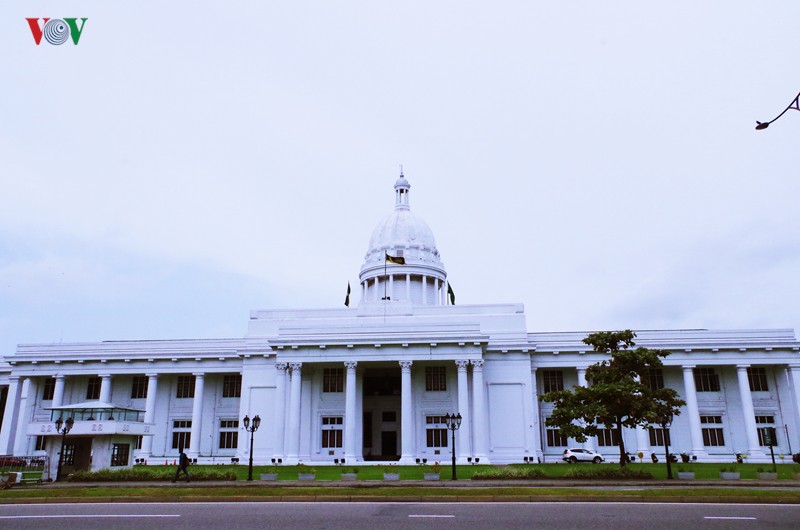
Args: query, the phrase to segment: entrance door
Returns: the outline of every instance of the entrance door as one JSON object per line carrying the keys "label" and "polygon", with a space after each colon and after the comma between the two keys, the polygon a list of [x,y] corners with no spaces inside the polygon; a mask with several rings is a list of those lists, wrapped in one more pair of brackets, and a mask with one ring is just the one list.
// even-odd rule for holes
{"label": "entrance door", "polygon": [[91,458],[92,438],[80,438],[76,437],[71,439],[67,438],[64,445],[64,460],[62,466],[62,476],[78,471],[89,471],[91,466]]}
{"label": "entrance door", "polygon": [[381,456],[383,460],[396,460],[400,458],[397,449],[397,431],[381,431]]}

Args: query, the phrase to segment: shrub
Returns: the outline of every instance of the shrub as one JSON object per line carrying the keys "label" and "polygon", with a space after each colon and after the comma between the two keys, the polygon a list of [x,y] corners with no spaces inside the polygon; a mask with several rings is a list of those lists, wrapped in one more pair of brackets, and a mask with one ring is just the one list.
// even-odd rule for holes
{"label": "shrub", "polygon": [[[175,475],[175,468],[166,466],[155,466],[151,467],[137,467],[114,470],[110,469],[105,469],[93,472],[77,472],[71,475],[71,481],[76,482],[130,482],[165,481],[172,480]],[[231,481],[236,480],[236,474],[230,471],[189,470],[193,481]]]}
{"label": "shrub", "polygon": [[626,480],[653,479],[652,474],[646,471],[634,469],[613,467],[593,467],[589,468],[585,467],[571,469],[565,474],[565,478],[594,479],[611,479],[615,480],[619,479]]}
{"label": "shrub", "polygon": [[478,480],[504,480],[513,479],[517,480],[532,479],[540,479],[545,478],[545,473],[538,467],[493,467],[489,469],[479,471],[472,475],[471,479]]}

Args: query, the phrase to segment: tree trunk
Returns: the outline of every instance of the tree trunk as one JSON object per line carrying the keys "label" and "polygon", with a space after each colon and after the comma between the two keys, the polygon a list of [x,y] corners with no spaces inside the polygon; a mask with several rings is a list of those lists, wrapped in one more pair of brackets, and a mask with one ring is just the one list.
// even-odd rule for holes
{"label": "tree trunk", "polygon": [[623,469],[627,462],[627,453],[625,449],[622,430],[622,425],[620,421],[617,424],[618,443],[620,454],[620,459],[619,461],[621,469],[622,467]]}

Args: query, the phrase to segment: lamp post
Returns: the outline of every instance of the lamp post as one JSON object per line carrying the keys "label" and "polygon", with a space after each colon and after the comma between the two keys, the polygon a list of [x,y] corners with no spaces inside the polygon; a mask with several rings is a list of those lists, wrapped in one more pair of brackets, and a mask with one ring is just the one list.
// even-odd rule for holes
{"label": "lamp post", "polygon": [[757,121],[756,130],[761,130],[765,129],[772,123],[778,119],[785,114],[788,110],[792,109],[800,111],[800,92],[794,99],[778,116],[771,120],[767,122],[761,122]]}
{"label": "lamp post", "polygon": [[459,429],[462,421],[461,413],[455,413],[451,416],[448,412],[445,417],[445,422],[447,427],[452,433],[452,480],[457,480],[456,469],[456,452],[455,431]]}
{"label": "lamp post", "polygon": [[671,460],[669,450],[669,435],[668,428],[670,427],[673,420],[673,412],[668,412],[661,417],[660,421],[663,431],[662,431],[665,447],[666,456],[667,472],[667,479],[673,479],[671,468]]}
{"label": "lamp post", "polygon": [[57,431],[61,436],[61,444],[58,463],[56,480],[57,482],[61,480],[61,472],[64,459],[64,449],[66,436],[70,431],[74,424],[74,419],[70,416],[65,423],[60,416],[56,421],[55,424]]}
{"label": "lamp post", "polygon": [[246,415],[243,420],[245,430],[251,434],[250,441],[250,453],[249,460],[248,481],[252,481],[253,461],[253,448],[254,432],[258,430],[261,421],[259,415],[254,416],[252,420],[252,427],[250,418]]}

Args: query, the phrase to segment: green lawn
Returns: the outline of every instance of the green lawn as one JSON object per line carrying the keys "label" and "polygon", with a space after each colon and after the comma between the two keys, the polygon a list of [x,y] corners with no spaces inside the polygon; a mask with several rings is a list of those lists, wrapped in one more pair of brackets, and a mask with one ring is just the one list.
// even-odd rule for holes
{"label": "green lawn", "polygon": [[[357,471],[358,480],[382,480],[386,466],[309,466],[306,470],[315,469],[317,481],[337,481],[341,479],[341,474]],[[618,467],[617,463],[594,464],[586,463],[571,464],[559,463],[558,464],[512,465],[512,467],[534,467],[542,470],[547,478],[562,478],[570,470],[576,468],[594,468],[609,466]],[[695,472],[696,479],[719,479],[720,467],[729,467],[734,464],[691,463],[693,464],[672,464],[673,476],[677,476],[677,470],[682,469]],[[253,466],[253,480],[259,480],[262,473],[278,472],[278,480],[297,480],[298,468],[294,466]],[[432,472],[429,466],[393,466],[388,467],[393,472],[400,473],[400,480],[423,480],[423,474]],[[190,467],[190,473],[195,469],[233,471],[239,480],[246,480],[248,473],[247,465],[197,466]],[[631,469],[648,471],[655,479],[666,479],[666,464],[634,463],[627,466]],[[759,464],[739,464],[734,466],[741,474],[741,479],[756,479],[758,470],[771,471],[771,465]],[[492,467],[483,465],[464,465],[457,467],[457,478],[462,479],[470,479],[476,472]],[[800,473],[800,464],[777,464],[778,479],[793,479],[793,473]],[[451,466],[442,466],[440,473],[443,480],[451,479]],[[169,466],[173,471],[175,466]]]}

